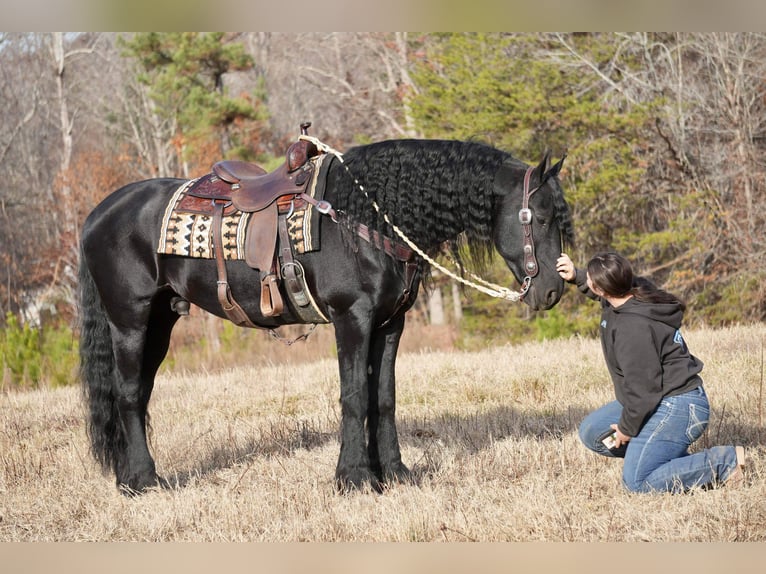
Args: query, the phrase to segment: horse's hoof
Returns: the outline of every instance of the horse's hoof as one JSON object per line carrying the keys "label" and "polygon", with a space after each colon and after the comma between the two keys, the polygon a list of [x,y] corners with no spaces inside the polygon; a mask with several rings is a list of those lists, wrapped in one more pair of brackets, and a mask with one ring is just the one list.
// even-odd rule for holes
{"label": "horse's hoof", "polygon": [[117,486],[119,493],[128,498],[135,498],[145,493],[145,489],[137,489],[127,484],[118,482]]}
{"label": "horse's hoof", "polygon": [[398,484],[413,485],[415,482],[413,474],[404,464],[400,463],[388,469],[384,472],[384,479],[387,484]]}
{"label": "horse's hoof", "polygon": [[117,487],[121,494],[131,498],[139,496],[150,490],[157,489],[170,489],[170,484],[163,478],[156,475],[153,479],[143,480],[136,479],[125,482],[117,481]]}
{"label": "horse's hoof", "polygon": [[359,469],[350,472],[342,473],[336,473],[335,484],[336,490],[341,494],[347,494],[353,491],[362,491],[368,486],[373,492],[382,492],[382,487],[381,482],[373,473],[368,470]]}

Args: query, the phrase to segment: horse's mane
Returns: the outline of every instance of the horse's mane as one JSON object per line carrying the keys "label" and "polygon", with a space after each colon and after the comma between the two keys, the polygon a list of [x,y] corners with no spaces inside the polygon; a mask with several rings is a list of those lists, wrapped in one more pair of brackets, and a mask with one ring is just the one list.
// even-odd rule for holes
{"label": "horse's mane", "polygon": [[[394,237],[391,227],[383,218],[383,213],[416,244],[432,251],[444,244],[457,256],[466,245],[468,258],[480,269],[492,256],[493,206],[494,199],[493,186],[495,175],[503,163],[517,163],[521,169],[526,165],[508,153],[482,143],[445,140],[390,140],[349,149],[343,156],[346,167],[351,175],[340,173],[336,179],[335,207],[343,211],[353,221],[362,223],[390,237]],[[565,243],[572,243],[572,227],[567,205],[559,185],[554,185],[557,191],[554,201],[557,217]],[[373,199],[381,209],[378,214],[372,206]]]}
{"label": "horse's mane", "polygon": [[[392,237],[391,227],[383,220],[383,213],[415,243],[428,248],[450,241],[453,249],[464,241],[468,245],[470,257],[480,263],[491,253],[493,192],[493,184],[495,173],[510,154],[481,143],[437,140],[391,140],[350,149],[343,156],[349,171],[363,187],[367,195],[356,185],[351,177],[340,175],[337,182],[336,206],[348,214],[352,220],[362,223]],[[372,207],[372,199],[380,206],[380,213],[376,213]]]}
{"label": "horse's mane", "polygon": [[557,179],[550,182],[554,192],[553,196],[554,212],[558,224],[564,250],[569,250],[573,248],[575,244],[575,240],[574,225],[571,218],[571,214],[562,189]]}

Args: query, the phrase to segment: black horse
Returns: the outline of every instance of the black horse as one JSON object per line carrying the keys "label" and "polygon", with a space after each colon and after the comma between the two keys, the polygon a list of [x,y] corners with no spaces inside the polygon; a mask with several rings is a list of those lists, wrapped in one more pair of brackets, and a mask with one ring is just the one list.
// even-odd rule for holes
{"label": "black horse", "polygon": [[[558,177],[563,159],[551,167],[548,152],[538,166],[529,166],[500,150],[474,142],[399,139],[352,148],[332,164],[327,175],[324,199],[333,206],[335,218],[321,217],[321,249],[295,256],[305,271],[306,284],[320,311],[334,325],[340,374],[340,451],[335,477],[341,489],[409,480],[409,469],[402,463],[395,421],[395,361],[407,311],[429,264],[418,254],[414,279],[403,261],[382,245],[397,246],[402,242],[393,225],[425,253],[434,254],[448,244],[467,261],[486,262],[496,247],[517,280],[523,283],[523,301],[533,309],[551,309],[560,299],[564,285],[554,267],[563,245],[572,241],[573,227]],[[118,487],[133,494],[161,484],[146,442],[147,408],[158,369],[167,352],[172,329],[179,316],[171,303],[182,298],[219,317],[225,316],[216,293],[217,270],[215,260],[159,254],[157,248],[164,211],[182,180],[165,178],[131,183],[112,193],[90,213],[82,229],[80,272],[81,322],[80,346],[82,383],[90,414],[88,429],[93,454],[104,470],[114,472]],[[259,274],[243,261],[226,261],[232,293],[254,324],[267,329],[302,322],[290,304],[275,318],[261,314]]]}

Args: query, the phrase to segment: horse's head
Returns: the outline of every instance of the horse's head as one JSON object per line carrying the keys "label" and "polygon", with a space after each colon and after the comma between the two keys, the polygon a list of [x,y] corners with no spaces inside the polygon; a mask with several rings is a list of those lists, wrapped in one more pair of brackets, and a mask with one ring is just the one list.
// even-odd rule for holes
{"label": "horse's head", "polygon": [[498,196],[494,216],[493,235],[495,246],[516,278],[526,290],[523,299],[532,309],[539,310],[551,309],[559,300],[564,290],[564,283],[556,270],[556,261],[562,251],[563,245],[572,243],[573,233],[569,212],[558,177],[564,158],[554,165],[550,166],[550,152],[546,152],[540,164],[535,167],[528,167],[513,159],[503,164],[496,175],[494,189]]}

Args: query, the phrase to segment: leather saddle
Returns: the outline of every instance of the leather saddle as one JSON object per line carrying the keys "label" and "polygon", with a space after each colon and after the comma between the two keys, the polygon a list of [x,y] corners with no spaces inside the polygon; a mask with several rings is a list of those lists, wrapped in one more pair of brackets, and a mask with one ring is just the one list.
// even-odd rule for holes
{"label": "leather saddle", "polygon": [[285,162],[269,174],[258,165],[236,160],[224,160],[213,165],[213,173],[230,186],[232,203],[235,208],[244,212],[259,212],[281,197],[301,193],[310,179],[313,172],[313,165],[308,161],[319,153],[315,145],[305,140],[300,140],[291,145],[288,149]]}
{"label": "leather saddle", "polygon": [[[245,259],[248,265],[260,272],[261,292],[260,309],[265,317],[279,316],[285,307],[279,292],[280,265],[276,250],[278,236],[281,244],[281,252],[288,288],[301,300],[302,287],[295,274],[285,215],[296,203],[310,200],[304,193],[315,169],[311,159],[320,153],[313,142],[300,139],[289,146],[284,163],[269,173],[256,164],[235,160],[226,160],[214,163],[210,177],[201,178],[200,183],[187,191],[187,196],[181,203],[193,204],[196,211],[205,210],[212,213],[214,248],[218,271],[218,298],[228,318],[237,325],[256,327],[233,298],[228,284],[223,254],[221,227],[223,215],[237,210],[251,214],[247,226],[245,244]],[[301,124],[301,135],[307,135],[310,122]]]}

